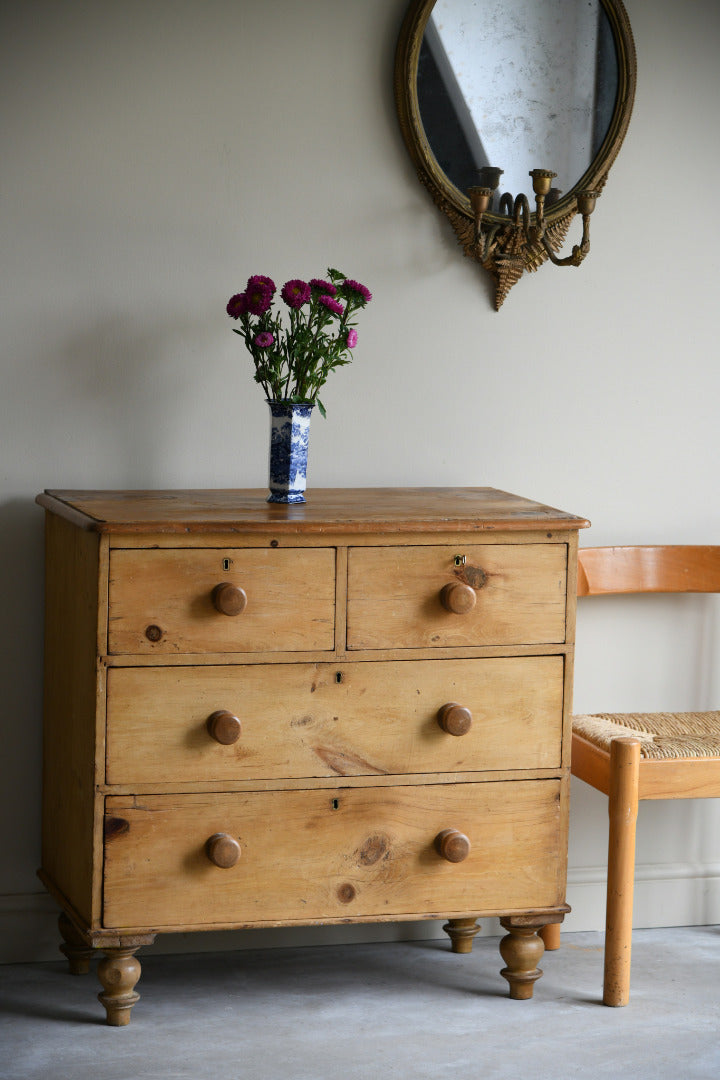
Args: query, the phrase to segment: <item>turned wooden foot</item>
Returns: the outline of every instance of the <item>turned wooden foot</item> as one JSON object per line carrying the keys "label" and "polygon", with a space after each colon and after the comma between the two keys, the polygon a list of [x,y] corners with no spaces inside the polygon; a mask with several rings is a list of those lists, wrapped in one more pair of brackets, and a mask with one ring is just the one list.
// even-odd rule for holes
{"label": "turned wooden foot", "polygon": [[133,990],[141,975],[141,965],[134,955],[139,946],[135,945],[131,947],[103,948],[104,956],[98,967],[98,975],[104,991],[97,996],[106,1009],[108,1026],[124,1026],[130,1023],[130,1010],[141,996]]}
{"label": "turned wooden foot", "polygon": [[518,1000],[525,1000],[532,997],[535,981],[542,976],[542,971],[537,965],[544,952],[544,944],[537,931],[544,925],[544,920],[537,920],[534,924],[526,916],[507,917],[500,920],[502,926],[510,932],[501,940],[499,949],[506,966],[500,973],[508,981],[510,988],[510,998]]}
{"label": "turned wooden foot", "polygon": [[96,950],[87,943],[64,912],[58,918],[58,926],[64,941],[59,947],[61,952],[65,955],[68,961],[70,973],[74,975],[83,975],[89,973],[90,961],[95,955]]}
{"label": "turned wooden foot", "polygon": [[472,951],[473,938],[481,928],[474,917],[470,918],[449,919],[442,929],[447,933],[451,940],[451,949],[453,953],[466,954]]}
{"label": "turned wooden foot", "polygon": [[561,927],[559,923],[548,924],[541,928],[539,933],[544,943],[545,951],[550,951],[559,950],[561,943]]}

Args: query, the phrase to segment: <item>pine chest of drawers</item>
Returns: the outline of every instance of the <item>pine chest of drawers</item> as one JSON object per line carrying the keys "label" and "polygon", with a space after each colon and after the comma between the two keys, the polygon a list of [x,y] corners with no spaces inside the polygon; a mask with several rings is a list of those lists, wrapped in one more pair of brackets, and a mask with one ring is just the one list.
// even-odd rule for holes
{"label": "pine chest of drawers", "polygon": [[100,949],[99,975],[109,1024],[127,1024],[141,968],[135,954],[158,933],[209,929],[443,918],[455,952],[469,951],[478,916],[499,915],[508,934],[500,945],[512,997],[531,997],[543,945],[537,931],[564,918],[569,772],[569,730],[579,518],[493,489],[313,490],[303,506],[269,505],[261,491],[47,492],[37,498],[46,511],[46,627],[43,844],[41,878],[62,907],[63,950],[78,973]]}

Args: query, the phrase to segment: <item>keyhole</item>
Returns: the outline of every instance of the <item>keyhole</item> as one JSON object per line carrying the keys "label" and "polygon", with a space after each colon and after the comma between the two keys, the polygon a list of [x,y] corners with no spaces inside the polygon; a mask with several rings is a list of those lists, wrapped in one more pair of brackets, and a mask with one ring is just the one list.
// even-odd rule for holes
{"label": "keyhole", "polygon": [[225,572],[229,571],[230,569],[231,560],[228,558],[224,558],[222,561],[222,567]]}
{"label": "keyhole", "polygon": [[340,802],[339,804],[339,799],[335,798],[332,801],[331,805],[333,810],[338,810],[339,808]]}
{"label": "keyhole", "polygon": [[460,566],[465,564],[466,560],[466,555],[455,555],[454,562],[455,566]]}
{"label": "keyhole", "polygon": [[343,673],[338,671],[335,675],[335,680],[337,684],[339,684],[343,682]]}

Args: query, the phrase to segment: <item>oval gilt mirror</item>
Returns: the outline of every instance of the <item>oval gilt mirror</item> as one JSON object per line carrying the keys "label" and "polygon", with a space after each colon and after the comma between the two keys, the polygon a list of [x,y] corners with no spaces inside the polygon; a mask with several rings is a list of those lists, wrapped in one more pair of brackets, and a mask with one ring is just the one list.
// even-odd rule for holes
{"label": "oval gilt mirror", "polygon": [[[535,270],[548,259],[559,265],[579,265],[589,250],[589,219],[627,130],[635,92],[636,58],[630,25],[621,0],[412,0],[403,23],[396,52],[395,95],[402,132],[422,183],[451,222],[465,253],[480,262],[496,277],[496,309],[525,270]],[[583,220],[582,240],[565,259],[557,256],[577,212]],[[524,192],[536,200],[534,211]]]}

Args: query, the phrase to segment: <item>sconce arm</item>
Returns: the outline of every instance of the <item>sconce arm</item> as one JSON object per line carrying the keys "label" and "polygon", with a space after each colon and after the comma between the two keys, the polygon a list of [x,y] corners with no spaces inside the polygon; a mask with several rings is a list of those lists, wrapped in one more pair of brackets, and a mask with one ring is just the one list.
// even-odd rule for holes
{"label": "sconce arm", "polygon": [[499,214],[505,214],[511,218],[513,215],[513,197],[509,192],[505,192],[500,198],[499,207]]}
{"label": "sconce arm", "polygon": [[583,230],[581,244],[573,246],[571,255],[563,258],[558,258],[549,243],[546,235],[542,235],[541,240],[546,253],[553,264],[557,266],[579,266],[590,251],[589,220],[590,214],[582,214],[583,226]]}
{"label": "sconce arm", "polygon": [[519,227],[522,216],[522,225],[524,234],[527,236],[530,225],[530,212],[528,199],[522,192],[516,196],[513,208],[513,220],[515,225]]}
{"label": "sconce arm", "polygon": [[496,238],[501,226],[496,224],[491,226],[484,226],[481,222],[476,231],[474,246],[476,252],[481,262],[485,262],[491,255],[494,249],[496,242]]}

